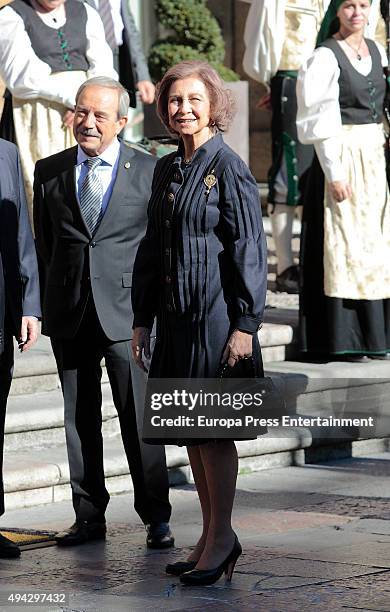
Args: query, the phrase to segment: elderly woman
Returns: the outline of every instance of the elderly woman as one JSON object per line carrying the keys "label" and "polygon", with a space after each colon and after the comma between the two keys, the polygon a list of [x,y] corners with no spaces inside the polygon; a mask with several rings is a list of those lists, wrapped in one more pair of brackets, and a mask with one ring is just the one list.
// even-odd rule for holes
{"label": "elderly woman", "polygon": [[[147,230],[137,254],[133,275],[134,336],[132,353],[140,367],[144,367],[143,356],[148,357],[150,352],[149,340],[154,318],[157,317],[157,338],[150,369],[150,376],[157,378],[215,377],[222,363],[227,361],[239,377],[245,358],[252,356],[257,372],[263,372],[257,333],[262,320],[266,291],[266,249],[256,182],[242,160],[224,143],[221,132],[227,129],[233,113],[232,102],[216,72],[204,61],[185,61],[168,70],[158,87],[158,113],[165,125],[180,138],[178,151],[159,160],[154,175]],[[231,518],[238,464],[234,440],[178,440],[178,445],[186,444],[203,514],[203,533],[187,561],[167,566],[167,572],[180,576],[185,584],[212,584],[226,571],[230,579],[241,548],[231,526]]]}
{"label": "elderly woman", "polygon": [[4,138],[16,142],[19,147],[28,200],[31,207],[34,166],[37,160],[49,156],[75,144],[72,129],[75,95],[80,85],[88,78],[101,75],[117,78],[113,65],[112,52],[106,41],[102,22],[97,12],[89,6],[75,0],[14,0],[0,11],[0,74],[12,96],[7,96],[1,122],[0,135]]}
{"label": "elderly woman", "polygon": [[388,64],[384,51],[377,43],[363,37],[370,11],[370,0],[332,0],[321,27],[317,48],[301,70],[298,79],[298,134],[303,143],[314,143],[317,157],[312,168],[305,200],[301,252],[303,283],[300,306],[302,345],[304,351],[344,357],[350,360],[366,361],[370,358],[386,358],[390,350],[390,203],[384,155],[383,108],[386,85],[383,68]]}

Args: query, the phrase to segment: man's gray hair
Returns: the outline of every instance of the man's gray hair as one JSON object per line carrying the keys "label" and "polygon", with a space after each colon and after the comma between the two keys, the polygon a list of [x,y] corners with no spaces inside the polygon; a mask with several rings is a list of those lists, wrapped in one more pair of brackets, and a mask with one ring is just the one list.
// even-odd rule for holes
{"label": "man's gray hair", "polygon": [[79,88],[76,95],[76,103],[83,90],[89,86],[97,86],[104,87],[117,90],[119,102],[118,107],[118,113],[119,117],[127,117],[130,101],[129,95],[125,88],[117,81],[109,77],[103,76],[97,76],[89,79],[84,82]]}

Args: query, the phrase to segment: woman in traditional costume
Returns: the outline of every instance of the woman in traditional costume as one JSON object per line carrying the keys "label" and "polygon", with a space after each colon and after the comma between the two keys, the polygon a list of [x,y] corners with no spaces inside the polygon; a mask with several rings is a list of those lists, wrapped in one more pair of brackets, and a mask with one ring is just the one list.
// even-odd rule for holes
{"label": "woman in traditional costume", "polygon": [[76,0],[42,0],[14,0],[0,10],[0,75],[6,84],[8,90],[0,126],[0,136],[17,144],[20,152],[28,199],[31,208],[34,167],[37,160],[49,156],[75,144],[72,129],[75,95],[82,82],[91,77],[101,75],[117,78],[113,65],[112,52],[106,41],[102,22],[97,12],[89,6]]}
{"label": "woman in traditional costume", "polygon": [[344,355],[353,360],[366,360],[370,357],[386,358],[390,350],[390,204],[384,152],[383,109],[386,86],[384,68],[388,63],[383,48],[373,41],[363,37],[370,10],[370,0],[332,0],[321,27],[316,50],[299,72],[297,85],[298,105],[297,128],[301,142],[314,144],[316,153],[305,194],[301,254],[300,334],[303,351],[325,355]]}

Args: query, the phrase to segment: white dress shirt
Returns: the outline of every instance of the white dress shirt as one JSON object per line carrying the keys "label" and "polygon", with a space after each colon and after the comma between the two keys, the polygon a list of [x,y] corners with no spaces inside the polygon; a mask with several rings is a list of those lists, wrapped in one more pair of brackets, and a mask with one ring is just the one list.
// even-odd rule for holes
{"label": "white dress shirt", "polygon": [[[342,142],[340,137],[342,128],[341,115],[339,101],[339,83],[340,69],[335,55],[329,48],[321,47],[316,49],[308,61],[304,64],[299,72],[297,83],[297,100],[298,104],[297,121],[298,139],[304,144],[313,144],[323,171],[328,182],[340,181],[346,179],[341,162],[341,152]],[[359,60],[355,60],[351,62],[354,68],[366,77],[370,72],[372,67],[372,60],[370,56]],[[388,62],[386,54],[382,46],[376,43],[381,55],[383,66],[387,66]]]}
{"label": "white dress shirt", "polygon": [[[102,201],[102,214],[104,214],[107,208],[110,199],[117,174],[119,161],[120,149],[120,145],[119,141],[116,137],[114,140],[101,155],[98,156],[103,162],[94,170],[100,180],[102,187],[103,198]],[[79,196],[81,188],[88,171],[86,160],[90,158],[78,144],[77,162],[75,168],[75,175],[76,193],[79,204],[80,202]]]}

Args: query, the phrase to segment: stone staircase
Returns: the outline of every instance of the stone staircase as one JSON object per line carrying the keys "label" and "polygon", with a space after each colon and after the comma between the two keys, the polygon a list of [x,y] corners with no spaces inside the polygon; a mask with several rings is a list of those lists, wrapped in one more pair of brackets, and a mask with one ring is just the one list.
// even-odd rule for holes
{"label": "stone staircase", "polygon": [[[7,411],[5,445],[4,478],[7,508],[26,506],[70,499],[69,473],[66,452],[61,391],[49,340],[42,336],[34,349],[24,355],[16,354],[15,373]],[[383,362],[373,362],[367,365],[346,363],[328,364],[311,364],[298,362],[296,335],[298,320],[297,297],[273,293],[274,269],[274,256],[269,224],[265,221],[265,227],[268,235],[270,264],[268,306],[265,312],[265,324],[259,333],[266,370],[284,390],[297,414],[310,414],[312,406],[322,406],[325,414],[334,413],[335,407],[360,407],[362,398],[380,415],[387,416],[388,407],[387,396],[390,389],[390,364]],[[343,456],[362,452],[387,449],[387,421],[383,417],[379,426],[371,432],[346,432],[344,439],[332,440],[330,430],[306,428],[275,429],[256,440],[238,443],[241,471],[303,463],[331,456]],[[105,372],[103,378],[103,427],[105,447],[105,468],[109,493],[118,493],[131,490],[132,485],[120,437],[118,422]],[[167,460],[171,484],[180,484],[192,479],[185,448],[167,446]],[[295,232],[300,232],[298,223]]]}

